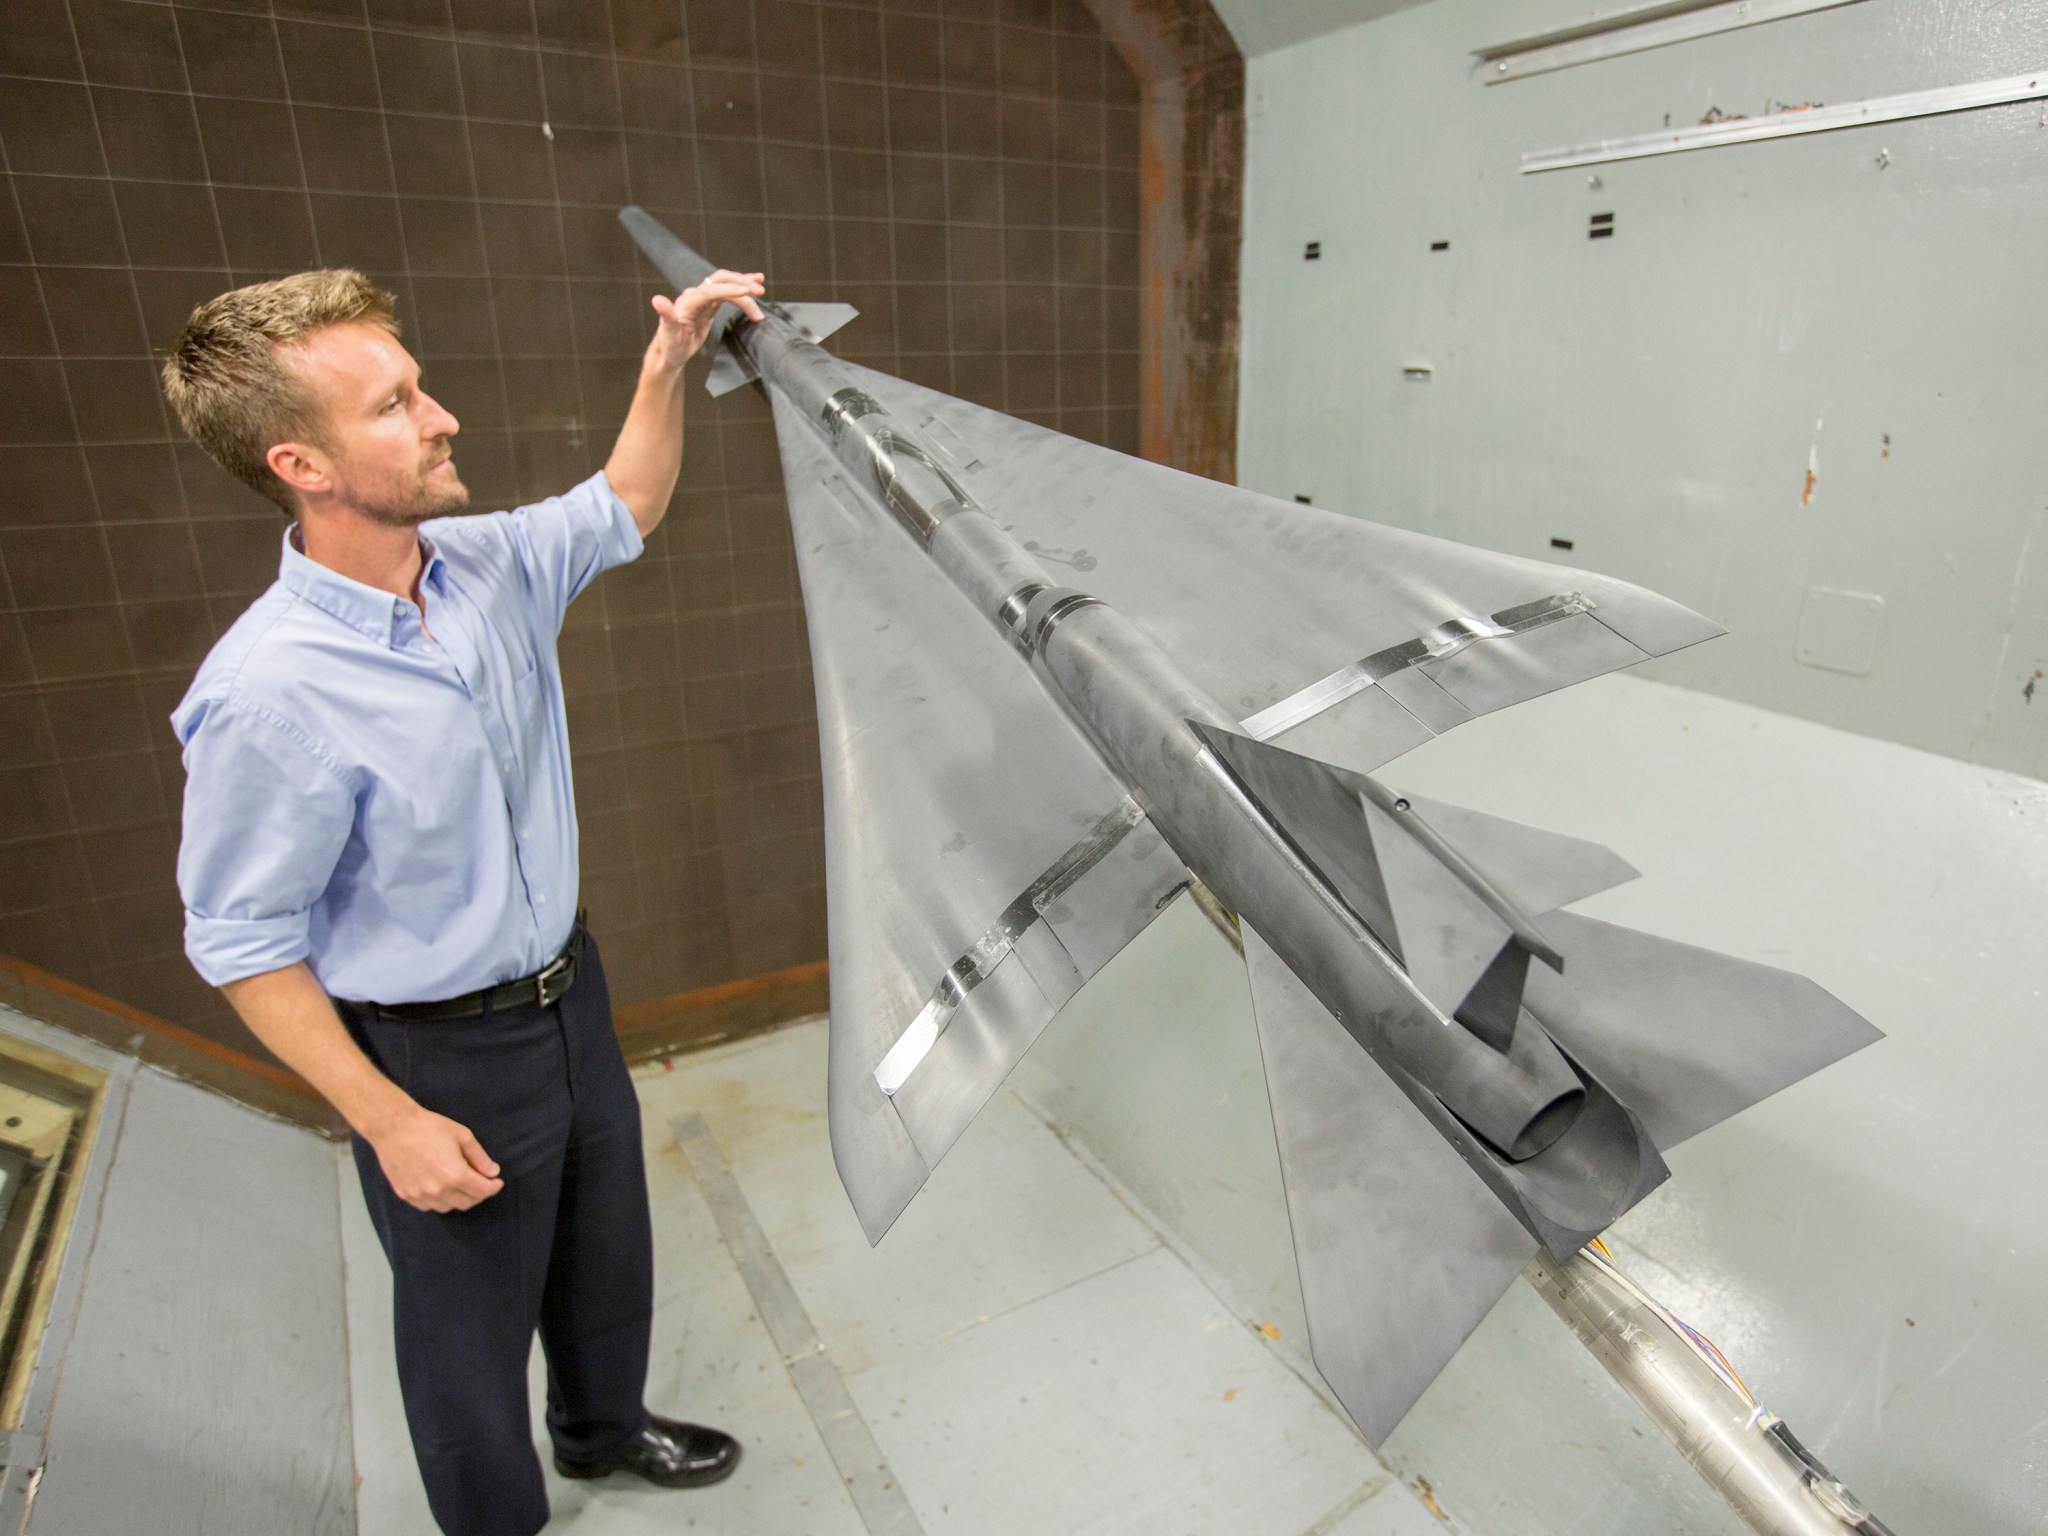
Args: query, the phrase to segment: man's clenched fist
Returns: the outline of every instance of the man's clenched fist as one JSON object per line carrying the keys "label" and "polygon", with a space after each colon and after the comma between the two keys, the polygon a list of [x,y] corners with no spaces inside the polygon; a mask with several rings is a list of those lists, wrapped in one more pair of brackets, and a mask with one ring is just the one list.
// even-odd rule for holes
{"label": "man's clenched fist", "polygon": [[426,1212],[466,1211],[504,1189],[498,1164],[489,1157],[467,1126],[423,1108],[417,1108],[371,1143],[392,1189],[409,1204]]}

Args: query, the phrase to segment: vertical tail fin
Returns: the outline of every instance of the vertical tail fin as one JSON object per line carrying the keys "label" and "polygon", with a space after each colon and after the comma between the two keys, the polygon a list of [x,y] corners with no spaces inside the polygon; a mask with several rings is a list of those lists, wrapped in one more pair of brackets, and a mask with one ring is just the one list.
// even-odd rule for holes
{"label": "vertical tail fin", "polygon": [[1408,1097],[1388,1077],[1248,925],[1242,931],[1314,1362],[1359,1429],[1374,1447],[1386,1438],[1539,1246]]}

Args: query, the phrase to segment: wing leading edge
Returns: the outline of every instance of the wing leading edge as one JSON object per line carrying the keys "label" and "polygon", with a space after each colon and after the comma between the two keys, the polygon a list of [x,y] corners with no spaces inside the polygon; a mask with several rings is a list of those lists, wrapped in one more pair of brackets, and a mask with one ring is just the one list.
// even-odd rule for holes
{"label": "wing leading edge", "polygon": [[811,643],[823,763],[832,998],[829,1085],[832,1144],[843,1182],[871,1241],[878,1240],[1054,1013],[1187,882],[1186,870],[1028,670],[877,505],[847,483],[809,429],[777,398],[777,423]]}
{"label": "wing leading edge", "polygon": [[1614,578],[1475,548],[1251,492],[1129,457],[868,369],[848,366],[863,388],[911,426],[985,509],[1055,574],[1118,608],[1151,634],[1191,677],[1262,739],[1282,738],[1290,750],[1364,772],[1479,714],[1718,635],[1722,628],[1667,598]]}

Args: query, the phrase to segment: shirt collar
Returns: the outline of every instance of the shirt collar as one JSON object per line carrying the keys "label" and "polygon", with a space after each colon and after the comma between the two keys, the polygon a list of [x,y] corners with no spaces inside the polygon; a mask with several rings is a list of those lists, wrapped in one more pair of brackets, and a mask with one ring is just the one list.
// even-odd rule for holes
{"label": "shirt collar", "polygon": [[[300,548],[298,524],[294,523],[285,530],[278,579],[287,589],[387,647],[395,644],[399,619],[411,605],[410,600],[354,580],[312,559]],[[421,584],[438,592],[442,588],[443,558],[434,541],[423,533],[419,536],[423,559]]]}

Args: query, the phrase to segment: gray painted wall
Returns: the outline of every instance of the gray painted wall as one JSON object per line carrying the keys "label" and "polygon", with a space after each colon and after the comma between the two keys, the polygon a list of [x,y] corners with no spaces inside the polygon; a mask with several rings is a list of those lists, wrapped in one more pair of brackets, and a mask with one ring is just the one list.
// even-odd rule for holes
{"label": "gray painted wall", "polygon": [[1246,58],[1286,47],[1425,2],[1421,0],[1212,0],[1213,7]]}
{"label": "gray painted wall", "polygon": [[[28,1536],[96,1536],[144,1530],[158,1536],[353,1536],[356,1526],[338,1205],[332,1147],[313,1135],[146,1068],[133,1074],[121,1113],[108,1115],[101,1136],[114,1138],[101,1199],[79,1217],[84,1282],[67,1336],[53,1335],[41,1366],[55,1371],[42,1476],[26,1526]],[[25,1028],[17,1016],[0,1008],[0,1027]]]}
{"label": "gray painted wall", "polygon": [[[1646,674],[1947,754],[2038,775],[2048,768],[2048,679],[2029,702],[2024,688],[2048,662],[2048,307],[2038,302],[2037,254],[2048,240],[2048,120],[2039,103],[1536,176],[1517,174],[1523,152],[1696,122],[1710,109],[1754,115],[1771,103],[1841,102],[2048,67],[2048,7],[1969,0],[1878,0],[1489,88],[1478,83],[1470,49],[1582,20],[1594,7],[1568,0],[1435,0],[1254,59],[1250,66],[1240,470],[1244,484],[1472,543],[1567,562],[1644,583],[1719,619],[1731,635],[1653,665]],[[1810,587],[1874,594],[1885,602],[1873,669],[1863,677],[1801,664],[1794,648]],[[1588,240],[1592,213],[1615,214],[1614,238]],[[1411,361],[1434,368],[1427,383],[1403,378]]]}

